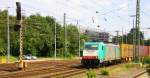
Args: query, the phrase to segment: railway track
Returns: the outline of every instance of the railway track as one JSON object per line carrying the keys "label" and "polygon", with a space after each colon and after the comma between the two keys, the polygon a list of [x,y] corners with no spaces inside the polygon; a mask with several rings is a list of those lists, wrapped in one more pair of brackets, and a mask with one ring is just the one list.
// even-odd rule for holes
{"label": "railway track", "polygon": [[[62,77],[67,77],[75,75],[82,73],[84,73],[86,70],[82,68],[80,68],[77,66],[81,63],[78,61],[62,61],[64,62],[60,61],[45,61],[41,62],[37,62],[31,63],[29,61],[28,66],[28,67],[25,71],[11,70],[10,69],[14,67],[14,68],[17,68],[13,66],[15,65],[14,64],[8,65],[6,63],[6,66],[1,65],[0,68],[0,72],[3,72],[3,74],[0,73],[0,77],[3,78],[23,78],[21,77],[27,78],[25,77],[29,78],[27,77],[31,78],[29,77],[33,78],[31,77],[39,78],[43,77],[44,78],[48,78],[55,77],[60,76],[58,77],[64,76]],[[6,70],[8,71],[4,72],[5,70],[3,69],[8,69]]]}
{"label": "railway track", "polygon": [[[41,75],[48,74],[52,74],[53,77],[57,72],[63,71],[67,71],[70,70],[66,67],[62,68],[64,67],[57,68],[49,67],[45,67],[38,69],[38,68],[33,70],[21,71],[14,72],[10,73],[1,74],[0,77],[3,78],[17,78],[26,77],[35,76],[40,74]],[[72,70],[76,70],[74,69],[69,69]]]}
{"label": "railway track", "polygon": [[[86,73],[87,69],[88,68],[82,68],[80,65],[80,61],[78,60],[75,60],[71,61],[50,61],[34,62],[28,62],[28,66],[25,71],[23,71],[17,70],[16,65],[12,63],[13,64],[4,64],[0,65],[0,78],[63,78],[61,77],[65,78],[69,78],[73,76],[77,76],[75,75]],[[146,72],[144,71],[139,73],[138,73],[134,76],[133,77],[129,76],[132,78],[140,78],[138,77],[142,75]],[[123,64],[119,64],[117,65],[113,65],[112,68],[118,67],[119,66]],[[99,70],[102,68],[98,68],[95,70]]]}
{"label": "railway track", "polygon": [[16,71],[17,70],[16,65],[15,63],[11,63],[7,64],[0,64],[0,74],[10,72]]}
{"label": "railway track", "polygon": [[42,75],[36,76],[34,77],[37,78],[61,78],[61,77],[65,78],[74,76],[79,74],[87,72],[85,71],[87,70],[79,69],[67,69],[63,70],[59,70],[56,72]]}
{"label": "railway track", "polygon": [[[80,65],[80,61],[78,60],[73,61],[75,60],[71,61],[50,61],[34,62],[28,62],[28,66],[25,71],[14,71],[10,70],[13,72],[8,71],[6,74],[4,71],[4,74],[0,74],[0,77],[3,78],[23,78],[21,77],[29,78],[33,78],[31,77],[38,78],[50,78],[54,77],[55,78],[60,77],[71,78],[69,77],[74,76],[80,74],[85,73],[87,69],[86,68],[82,68]],[[99,69],[100,68],[96,69],[99,70]],[[7,67],[10,65],[6,66]],[[12,65],[11,67],[13,67]]]}
{"label": "railway track", "polygon": [[132,78],[138,78],[144,74],[146,73],[145,69],[144,71],[142,71],[133,76]]}

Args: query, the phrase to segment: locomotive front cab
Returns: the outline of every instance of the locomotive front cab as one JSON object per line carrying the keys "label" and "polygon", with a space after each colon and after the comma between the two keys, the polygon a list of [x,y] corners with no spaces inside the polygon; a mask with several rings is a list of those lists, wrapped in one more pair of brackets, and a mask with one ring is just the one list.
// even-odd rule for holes
{"label": "locomotive front cab", "polygon": [[99,66],[100,64],[100,59],[103,59],[99,57],[102,57],[100,55],[104,56],[103,55],[103,51],[102,53],[104,47],[102,46],[100,42],[86,42],[84,45],[84,47],[82,59],[81,61],[82,65],[87,66],[91,66],[89,67],[95,66]]}

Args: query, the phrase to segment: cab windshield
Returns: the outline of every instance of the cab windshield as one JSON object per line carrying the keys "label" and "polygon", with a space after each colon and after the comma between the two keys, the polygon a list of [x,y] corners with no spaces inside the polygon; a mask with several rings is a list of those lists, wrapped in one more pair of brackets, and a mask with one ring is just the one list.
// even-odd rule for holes
{"label": "cab windshield", "polygon": [[94,44],[95,45],[91,45],[87,44],[89,45],[85,45],[85,49],[88,50],[98,50],[98,45]]}

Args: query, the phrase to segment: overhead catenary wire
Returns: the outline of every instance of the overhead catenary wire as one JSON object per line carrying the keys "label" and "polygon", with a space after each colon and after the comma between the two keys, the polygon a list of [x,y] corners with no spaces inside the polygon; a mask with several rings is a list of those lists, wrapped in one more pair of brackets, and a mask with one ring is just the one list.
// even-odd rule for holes
{"label": "overhead catenary wire", "polygon": [[[101,14],[103,15],[111,13],[113,13],[122,9],[124,8],[122,7],[120,8],[119,6],[119,8],[112,10],[108,12]],[[25,6],[30,7],[31,10],[31,8],[32,7],[32,9],[37,9],[35,10],[41,11],[41,9],[38,9],[33,7],[29,5],[23,3],[23,5],[27,5]],[[48,14],[47,12],[50,12],[42,9],[42,11]],[[72,18],[68,18],[66,19],[70,19]],[[86,19],[86,18],[85,17],[85,19]],[[80,19],[80,21],[81,21],[81,20]]]}
{"label": "overhead catenary wire", "polygon": [[[125,7],[120,7],[113,10],[108,11],[109,12],[103,13],[104,15],[108,15],[112,13],[115,13],[117,16],[116,17],[120,19],[127,22],[130,22],[127,20],[124,19],[125,19],[117,14],[116,14],[117,11],[119,11]],[[50,15],[48,14],[50,11],[46,10],[46,9],[39,9],[39,8],[36,8],[35,7],[25,3],[22,3],[22,5],[24,5],[25,7],[29,7],[29,9],[31,9],[34,10],[34,11],[31,11],[31,12],[34,12],[35,10],[37,10],[37,12],[43,11],[45,14]],[[67,23],[72,22],[74,24],[76,20],[75,18],[69,18],[69,16],[66,19],[67,20]],[[84,20],[87,19],[86,17],[85,19],[78,19],[80,22],[82,22],[82,21],[86,23],[90,23],[90,22]],[[66,6],[68,6],[68,7],[76,10],[75,8],[70,5],[66,5]],[[107,21],[104,21],[108,23],[111,25],[113,24],[111,22],[107,20]],[[54,11],[53,13],[55,13]],[[89,18],[91,18],[90,16]],[[60,21],[62,23],[62,21]],[[81,25],[83,24],[81,23]],[[59,1],[56,1],[59,2]],[[106,16],[103,16],[106,17]],[[60,3],[61,3],[61,2]],[[63,3],[62,4],[63,4]],[[65,4],[64,5],[65,5]],[[104,8],[104,7],[103,8]],[[106,8],[105,8],[106,9]],[[78,9],[77,9],[78,10]],[[111,16],[111,15],[110,15]]]}

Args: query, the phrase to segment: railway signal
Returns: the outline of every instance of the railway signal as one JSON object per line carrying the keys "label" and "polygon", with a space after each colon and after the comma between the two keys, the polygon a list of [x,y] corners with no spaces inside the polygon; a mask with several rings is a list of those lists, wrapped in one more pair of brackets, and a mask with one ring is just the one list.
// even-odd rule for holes
{"label": "railway signal", "polygon": [[17,6],[16,13],[16,18],[17,22],[15,26],[14,25],[14,30],[17,31],[19,31],[21,27],[21,6],[20,2],[16,2],[16,8]]}
{"label": "railway signal", "polygon": [[15,31],[19,31],[21,27],[21,25],[17,24],[16,24],[14,28]]}
{"label": "railway signal", "polygon": [[16,16],[17,20],[21,20],[21,6],[20,2],[16,2],[16,6],[17,8],[16,10],[17,14],[17,18]]}
{"label": "railway signal", "polygon": [[16,2],[16,8],[17,6],[16,13],[17,13],[16,18],[16,22],[17,20],[15,27],[14,26],[15,31],[19,31],[20,35],[20,46],[19,50],[20,54],[19,57],[18,68],[22,70],[23,69],[27,66],[25,62],[23,62],[23,35],[22,26],[22,22],[21,9],[21,3],[20,2]]}

